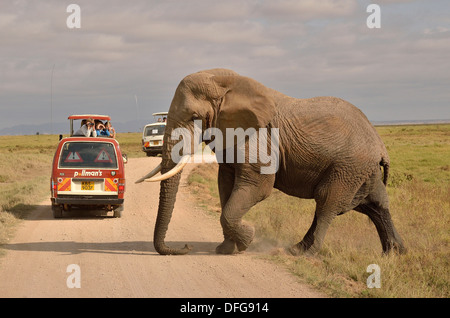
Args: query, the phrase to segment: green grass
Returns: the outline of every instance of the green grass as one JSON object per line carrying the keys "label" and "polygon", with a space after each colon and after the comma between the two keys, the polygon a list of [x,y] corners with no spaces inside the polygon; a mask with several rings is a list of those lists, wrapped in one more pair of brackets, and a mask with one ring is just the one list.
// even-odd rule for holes
{"label": "green grass", "polygon": [[[300,241],[308,229],[313,219],[315,204],[313,200],[304,200],[288,196],[275,189],[269,198],[254,206],[244,218],[246,222],[252,223],[255,227],[257,235],[251,249],[263,251],[262,256],[284,265],[310,284],[334,297],[450,297],[450,246],[450,125],[417,125],[376,127],[388,149],[391,160],[388,188],[391,213],[395,225],[403,239],[408,250],[406,255],[381,256],[381,245],[374,225],[362,214],[352,211],[335,218],[327,233],[324,244],[320,252],[314,257],[294,257],[284,254],[284,248]],[[191,172],[189,182],[201,205],[212,212],[220,211],[217,187],[217,165],[202,165]],[[381,271],[381,288],[368,289],[366,282],[370,274],[366,271],[369,264],[379,264]]]}
{"label": "green grass", "polygon": [[[34,209],[35,205],[42,201],[49,192],[50,187],[49,182],[51,170],[51,164],[53,156],[58,140],[58,136],[50,136],[34,135],[32,136],[0,136],[0,245],[8,241],[13,234],[17,224],[28,212]],[[4,253],[0,249],[0,254]]]}
{"label": "green grass", "polygon": [[429,183],[450,183],[450,160],[449,155],[450,125],[417,125],[415,126],[386,126],[377,128],[386,145],[391,161],[391,166],[393,174],[393,182],[398,178],[408,176]]}

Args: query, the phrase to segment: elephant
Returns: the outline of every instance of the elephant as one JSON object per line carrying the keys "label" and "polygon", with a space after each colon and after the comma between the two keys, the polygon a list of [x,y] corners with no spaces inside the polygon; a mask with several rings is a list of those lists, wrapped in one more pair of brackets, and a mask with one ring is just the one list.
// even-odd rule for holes
{"label": "elephant", "polygon": [[[171,137],[178,127],[194,133],[194,121],[200,122],[202,131],[213,128],[223,131],[230,128],[254,129],[256,138],[270,138],[270,131],[276,130],[278,134],[277,154],[278,166],[272,173],[261,173],[261,168],[268,165],[260,160],[250,162],[248,153],[243,162],[224,161],[226,151],[236,153],[237,141],[216,145],[215,153],[218,159],[218,186],[221,208],[220,222],[225,240],[215,249],[217,254],[231,254],[245,251],[253,240],[255,233],[254,227],[242,221],[242,217],[250,208],[270,195],[273,188],[295,197],[315,200],[316,206],[312,224],[302,240],[287,249],[292,255],[315,254],[320,250],[328,227],[335,217],[351,210],[363,213],[374,223],[381,242],[383,253],[395,252],[404,253],[406,249],[400,236],[395,229],[389,210],[389,202],[386,190],[390,162],[386,147],[374,127],[359,109],[345,100],[334,97],[294,98],[267,87],[255,80],[226,69],[210,69],[191,74],[183,78],[176,89],[169,109],[163,142],[162,161],[157,167],[136,182],[148,181],[161,182],[158,211],[154,234],[154,247],[159,254],[179,255],[188,253],[192,247],[176,248],[168,247],[164,242],[174,207],[182,169],[187,163],[197,141],[191,140],[191,147],[178,163],[174,162],[172,152],[179,141]],[[251,138],[246,138],[243,143],[247,148]],[[271,143],[267,148],[276,151]]]}

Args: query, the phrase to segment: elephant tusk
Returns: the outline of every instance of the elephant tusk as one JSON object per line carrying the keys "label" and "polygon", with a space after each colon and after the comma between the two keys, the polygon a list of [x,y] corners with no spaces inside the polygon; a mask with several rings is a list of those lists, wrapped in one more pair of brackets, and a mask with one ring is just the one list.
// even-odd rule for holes
{"label": "elephant tusk", "polygon": [[136,184],[139,183],[140,183],[147,179],[152,177],[157,174],[157,173],[161,171],[162,167],[161,162],[159,165],[150,172],[135,182]]}
{"label": "elephant tusk", "polygon": [[184,155],[175,167],[166,173],[162,175],[157,177],[153,177],[148,180],[146,180],[144,181],[151,182],[156,182],[165,180],[173,176],[182,170],[186,164],[187,164],[191,157],[190,155]]}

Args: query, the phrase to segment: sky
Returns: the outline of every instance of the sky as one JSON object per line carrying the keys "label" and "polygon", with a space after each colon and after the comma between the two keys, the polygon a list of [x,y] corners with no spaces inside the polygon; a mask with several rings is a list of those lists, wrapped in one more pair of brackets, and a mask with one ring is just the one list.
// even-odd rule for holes
{"label": "sky", "polygon": [[[178,83],[186,75],[202,70],[219,67],[231,69],[292,97],[307,98],[318,96],[335,96],[345,99],[362,110],[370,121],[450,119],[450,1],[366,0],[171,0],[160,1],[138,0],[128,1],[116,0],[0,0],[0,130],[17,125],[65,122],[70,114],[83,113],[110,114],[113,122],[130,122],[129,131],[138,131],[139,127],[153,120],[152,112],[167,111]],[[66,12],[72,2],[80,7],[80,28],[69,28],[67,23],[74,11]],[[370,3],[378,3],[380,10],[380,28],[369,28],[366,20],[374,21],[373,11],[366,12]]]}

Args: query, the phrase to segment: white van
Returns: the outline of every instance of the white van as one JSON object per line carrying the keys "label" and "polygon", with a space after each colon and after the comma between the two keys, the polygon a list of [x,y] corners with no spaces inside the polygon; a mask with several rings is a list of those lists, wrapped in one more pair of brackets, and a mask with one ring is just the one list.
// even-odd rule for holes
{"label": "white van", "polygon": [[155,122],[150,124],[146,125],[143,130],[142,141],[142,147],[144,152],[146,152],[147,156],[154,156],[162,153],[163,139],[165,129],[166,125],[167,112],[159,112],[151,114],[155,117]]}

